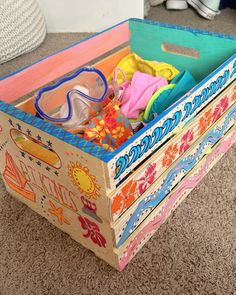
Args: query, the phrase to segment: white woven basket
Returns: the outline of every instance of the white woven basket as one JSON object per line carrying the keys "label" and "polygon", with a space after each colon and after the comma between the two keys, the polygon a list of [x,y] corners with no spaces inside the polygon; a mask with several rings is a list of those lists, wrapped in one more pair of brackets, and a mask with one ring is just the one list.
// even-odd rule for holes
{"label": "white woven basket", "polygon": [[46,33],[46,27],[44,18],[42,13],[36,0],[0,0],[0,64],[32,50],[39,46],[43,41],[45,37]]}

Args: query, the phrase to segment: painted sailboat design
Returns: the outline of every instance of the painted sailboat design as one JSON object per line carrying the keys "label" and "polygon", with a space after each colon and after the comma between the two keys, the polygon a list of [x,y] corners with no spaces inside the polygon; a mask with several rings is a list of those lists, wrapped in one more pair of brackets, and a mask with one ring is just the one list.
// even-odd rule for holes
{"label": "painted sailboat design", "polygon": [[10,188],[21,195],[27,199],[32,201],[35,202],[36,195],[35,194],[30,187],[27,180],[23,174],[21,172],[17,166],[11,155],[7,152],[6,153],[6,165],[3,173],[3,177],[6,182]]}

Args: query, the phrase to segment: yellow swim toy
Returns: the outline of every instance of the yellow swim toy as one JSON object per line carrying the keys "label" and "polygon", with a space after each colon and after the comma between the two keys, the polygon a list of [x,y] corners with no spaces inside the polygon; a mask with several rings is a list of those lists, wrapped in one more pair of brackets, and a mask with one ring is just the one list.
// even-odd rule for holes
{"label": "yellow swim toy", "polygon": [[[117,81],[118,85],[122,84],[124,82],[125,78],[124,76],[126,76],[126,80],[131,80],[133,76],[134,73],[138,71],[141,72],[149,74],[153,76],[161,76],[167,79],[168,80],[172,80],[179,72],[176,68],[169,64],[163,62],[151,61],[142,59],[141,57],[134,53],[131,53],[126,56],[117,64],[116,68],[120,69],[120,70],[117,74]],[[108,82],[112,80],[115,74],[111,74],[108,78]],[[121,73],[123,72],[124,74]]]}
{"label": "yellow swim toy", "polygon": [[57,168],[60,162],[59,163],[60,160],[57,154],[54,152],[34,142],[23,135],[22,136],[18,136],[15,140],[15,141],[20,148],[26,152],[32,155],[38,159],[43,161],[52,166]]}

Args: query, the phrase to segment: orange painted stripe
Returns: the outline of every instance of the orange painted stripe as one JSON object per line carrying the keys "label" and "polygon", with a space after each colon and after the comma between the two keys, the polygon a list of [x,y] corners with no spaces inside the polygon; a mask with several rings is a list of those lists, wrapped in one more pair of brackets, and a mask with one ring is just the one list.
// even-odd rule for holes
{"label": "orange painted stripe", "polygon": [[14,75],[0,81],[0,99],[9,103],[39,88],[53,80],[57,79],[61,76],[83,65],[107,52],[128,41],[130,36],[130,30],[129,32],[128,21],[113,28],[95,36],[89,39],[53,55],[19,72]]}

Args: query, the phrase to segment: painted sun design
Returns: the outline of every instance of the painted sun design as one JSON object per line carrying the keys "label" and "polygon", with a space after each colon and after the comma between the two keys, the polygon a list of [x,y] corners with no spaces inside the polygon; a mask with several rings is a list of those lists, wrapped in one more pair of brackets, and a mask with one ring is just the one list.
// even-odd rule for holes
{"label": "painted sun design", "polygon": [[87,167],[83,167],[80,163],[76,162],[75,163],[71,162],[68,166],[68,174],[72,180],[73,184],[79,188],[80,192],[86,194],[87,197],[91,199],[95,199],[96,200],[99,196],[100,198],[100,187],[97,183],[96,178],[95,176],[90,174],[88,169]]}

